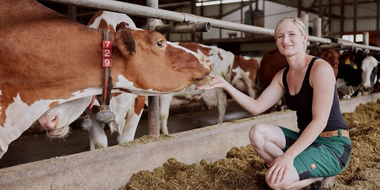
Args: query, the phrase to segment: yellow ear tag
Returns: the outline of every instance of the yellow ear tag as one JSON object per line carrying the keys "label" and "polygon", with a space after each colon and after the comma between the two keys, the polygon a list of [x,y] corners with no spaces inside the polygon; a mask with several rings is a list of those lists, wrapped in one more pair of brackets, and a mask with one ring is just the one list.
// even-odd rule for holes
{"label": "yellow ear tag", "polygon": [[345,64],[348,65],[350,64],[350,61],[348,57],[345,61]]}
{"label": "yellow ear tag", "polygon": [[358,69],[357,65],[355,63],[353,67],[354,69]]}
{"label": "yellow ear tag", "polygon": [[380,77],[378,80],[379,84],[380,82]]}

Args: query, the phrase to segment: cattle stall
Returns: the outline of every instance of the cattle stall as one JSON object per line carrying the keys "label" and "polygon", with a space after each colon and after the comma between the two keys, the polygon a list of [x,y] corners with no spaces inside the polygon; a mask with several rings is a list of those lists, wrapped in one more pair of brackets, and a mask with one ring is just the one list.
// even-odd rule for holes
{"label": "cattle stall", "polygon": [[[223,157],[230,148],[238,146],[244,146],[249,144],[247,136],[248,132],[252,125],[259,122],[268,122],[276,124],[280,124],[295,129],[295,113],[290,111],[275,113],[252,118],[243,119],[210,126],[203,128],[180,133],[173,135],[173,138],[145,144],[138,144],[130,147],[116,146],[94,151],[53,158],[6,168],[0,170],[0,189],[115,189],[126,184],[132,174],[141,170],[151,170],[161,165],[169,158],[173,157],[186,164],[197,163],[202,159],[209,161],[214,161]],[[364,103],[370,101],[375,101],[380,98],[380,94],[373,94],[346,100],[342,100],[341,105],[342,112],[352,112],[359,103]],[[214,27],[223,28],[223,23],[217,26],[220,21],[199,17],[194,20],[196,16],[188,15],[182,15],[185,19],[179,19],[187,22],[210,21]],[[241,31],[263,33],[268,32],[270,35],[273,31],[255,27],[250,29],[244,29],[238,23],[238,26],[232,26],[231,29],[236,29],[241,28]],[[328,39],[313,37],[309,39],[324,43],[329,43]],[[150,9],[145,9],[148,11],[141,13],[145,16],[153,16],[162,17],[156,15],[149,15]],[[165,12],[161,16],[165,17]],[[73,5],[75,1],[71,1]],[[198,147],[205,147],[201,149]]]}
{"label": "cattle stall", "polygon": [[[170,158],[176,158],[177,160],[186,164],[199,163],[203,158],[207,161],[215,161],[224,157],[229,150],[234,147],[246,146],[250,143],[247,134],[253,124],[261,122],[269,122],[275,124],[280,124],[295,130],[296,118],[295,112],[289,111],[283,111],[254,117],[227,122],[198,129],[177,133],[171,138],[144,144],[138,144],[128,147],[118,145],[102,149],[65,156],[48,159],[1,169],[0,172],[0,188],[9,190],[36,189],[42,190],[49,189],[116,189],[126,184],[133,173],[143,170],[147,170],[151,171],[155,168],[160,166]],[[340,101],[342,112],[354,112],[356,106],[369,102],[375,102],[380,97],[380,93],[376,93],[365,96],[362,96]]]}

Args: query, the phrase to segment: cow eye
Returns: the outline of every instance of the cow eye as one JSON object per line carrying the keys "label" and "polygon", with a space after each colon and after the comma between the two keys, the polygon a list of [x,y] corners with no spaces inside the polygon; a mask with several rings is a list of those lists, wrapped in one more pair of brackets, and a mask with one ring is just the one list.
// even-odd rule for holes
{"label": "cow eye", "polygon": [[163,43],[163,41],[161,39],[158,43],[157,41],[157,46],[162,47]]}

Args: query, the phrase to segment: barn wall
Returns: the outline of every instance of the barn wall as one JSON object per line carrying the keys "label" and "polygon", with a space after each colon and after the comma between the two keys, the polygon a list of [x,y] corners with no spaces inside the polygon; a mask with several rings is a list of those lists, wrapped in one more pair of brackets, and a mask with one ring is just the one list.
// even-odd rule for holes
{"label": "barn wall", "polygon": [[[275,113],[228,122],[199,129],[174,134],[174,138],[146,144],[142,144],[131,147],[115,146],[104,149],[44,160],[1,169],[0,172],[0,189],[14,190],[33,189],[45,190],[56,189],[116,189],[126,184],[133,173],[143,170],[147,170],[151,171],[155,168],[160,166],[170,158],[176,158],[177,160],[186,164],[198,163],[203,159],[211,162],[225,157],[226,153],[233,147],[245,146],[249,144],[248,132],[252,125],[261,122],[267,122],[283,126],[294,129],[296,120],[295,113],[290,111]],[[380,97],[380,93],[368,95],[340,101],[342,112],[353,112],[360,103],[366,103],[372,101],[376,101]]]}
{"label": "barn wall", "polygon": [[[262,11],[264,6],[264,12],[265,16],[264,23],[264,28],[274,29],[278,21],[282,18],[286,16],[297,16],[297,9],[292,7],[279,4],[268,1],[265,1],[265,6],[262,1],[260,0],[258,4],[258,9]],[[239,31],[226,30],[222,29],[222,36],[220,36],[220,29],[216,28],[212,28],[211,32],[203,32],[203,39],[210,39],[229,38],[229,33],[237,33],[237,38],[243,37]],[[213,18],[219,15],[219,5],[214,5],[212,6],[205,6],[203,9],[203,16]],[[220,20],[228,21],[236,23],[242,23],[241,13],[240,9],[230,14],[225,16]],[[169,40],[174,41],[191,41],[191,34],[170,34]],[[239,7],[241,3],[223,4],[223,14]],[[311,13],[309,15],[309,26],[313,25],[312,20],[319,15]],[[180,12],[190,13],[191,11],[190,7],[185,7],[175,11]],[[245,6],[243,9],[243,18],[245,12],[249,10],[249,6]],[[201,11],[201,7],[197,7],[196,15],[200,15]],[[252,8],[255,9],[256,3],[252,3]]]}
{"label": "barn wall", "polygon": [[[276,3],[269,1],[265,1],[264,9],[265,17],[264,26],[265,28],[274,29],[277,22],[285,16],[297,16],[297,8]],[[358,4],[357,9],[357,16],[358,18],[356,31],[360,32],[367,31],[376,31],[376,10],[377,6],[376,1],[372,3],[364,4]],[[351,33],[354,31],[353,27],[354,9],[352,4],[344,5],[344,16],[346,17],[344,20],[344,32]],[[220,36],[219,28],[213,28],[211,32],[207,33],[203,33],[203,39],[209,39],[228,38],[230,33],[236,33],[238,37],[242,37],[242,32],[227,30],[222,30],[222,36]],[[212,6],[205,6],[203,9],[203,17],[213,17],[219,15],[219,5],[214,5]],[[237,23],[241,23],[241,9],[232,13],[222,18],[221,20],[229,21]],[[331,29],[325,28],[322,30],[331,30],[332,33],[336,34],[340,33],[340,18],[333,18],[331,24]],[[170,39],[173,41],[182,41],[191,40],[191,34],[182,34],[182,40],[181,38],[181,34],[171,34]],[[240,3],[224,4],[223,7],[223,14],[240,6]],[[319,15],[309,12],[309,26],[313,26],[313,19]],[[175,10],[178,12],[183,12],[190,13],[191,11],[190,6]],[[341,10],[340,6],[332,6],[332,12],[339,14]],[[263,10],[263,1],[259,0],[259,10]],[[325,26],[329,15],[325,15],[323,26]],[[250,6],[245,6],[243,9],[243,18],[244,16],[244,12],[248,10]],[[201,14],[201,8],[197,6],[197,15]],[[303,7],[309,7],[308,1],[303,3]],[[338,1],[333,1],[332,4],[339,4],[340,0]],[[255,9],[255,1],[252,5],[253,9]],[[328,4],[327,0],[324,4]],[[324,7],[324,9],[328,9],[328,7]]]}

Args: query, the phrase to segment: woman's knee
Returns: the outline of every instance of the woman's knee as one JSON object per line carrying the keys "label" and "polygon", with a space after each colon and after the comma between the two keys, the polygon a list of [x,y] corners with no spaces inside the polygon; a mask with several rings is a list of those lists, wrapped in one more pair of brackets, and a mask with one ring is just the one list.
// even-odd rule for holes
{"label": "woman's knee", "polygon": [[258,123],[260,124],[256,124],[250,129],[249,134],[250,141],[254,144],[258,143],[259,142],[263,142],[263,140],[265,137],[265,131],[267,130],[265,126],[265,124],[264,124]]}

